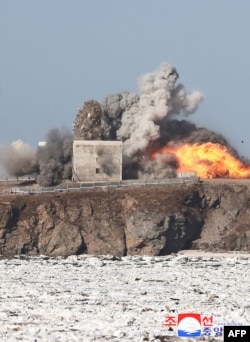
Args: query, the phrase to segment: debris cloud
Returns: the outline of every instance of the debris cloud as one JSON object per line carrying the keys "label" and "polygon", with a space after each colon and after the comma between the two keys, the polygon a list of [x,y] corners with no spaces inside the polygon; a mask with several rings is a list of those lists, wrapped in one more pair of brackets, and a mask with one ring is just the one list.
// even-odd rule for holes
{"label": "debris cloud", "polygon": [[[195,112],[204,98],[203,94],[197,90],[188,93],[184,85],[178,82],[179,75],[175,67],[165,62],[157,69],[138,78],[138,93],[131,93],[127,91],[106,96],[101,103],[95,100],[85,101],[78,111],[74,123],[73,130],[74,138],[71,132],[54,129],[47,133],[45,146],[39,146],[36,152],[20,141],[12,143],[7,149],[0,148],[0,160],[10,175],[18,176],[37,172],[37,181],[42,186],[56,185],[66,179],[71,179],[72,173],[72,144],[73,138],[79,140],[119,140],[123,142],[123,179],[142,178],[156,178],[175,177],[178,171],[196,172],[203,177],[250,177],[248,170],[249,166],[241,161],[237,153],[222,135],[204,128],[199,128],[194,124],[186,119],[191,114]],[[113,171],[114,163],[111,156],[100,152],[99,161],[100,170],[110,175]],[[209,159],[215,148],[222,151],[220,168],[222,171],[215,171],[215,163],[218,167],[218,161]],[[235,162],[233,167],[238,167],[237,172],[228,169],[232,158]],[[190,152],[191,161],[187,162],[187,156]]]}
{"label": "debris cloud", "polygon": [[63,179],[71,179],[72,173],[72,150],[73,136],[71,132],[67,130],[51,129],[46,135],[45,140],[42,146],[38,146],[36,150],[32,149],[29,145],[20,140],[15,141],[8,146],[0,147],[0,162],[4,168],[8,175],[19,177],[26,175],[35,175],[38,184],[45,187],[59,184]]}
{"label": "debris cloud", "polygon": [[11,176],[20,177],[25,175],[34,173],[38,171],[38,166],[36,158],[35,153],[31,147],[26,143],[25,144],[22,140],[18,140],[13,142],[9,145],[0,147],[0,162],[7,173]]}
{"label": "debris cloud", "polygon": [[44,146],[38,147],[36,154],[37,159],[39,167],[39,174],[37,178],[37,181],[40,186],[51,186],[59,184],[62,180],[66,179],[70,179],[72,175],[72,147],[73,137],[71,133],[67,131],[61,131],[57,129],[52,129],[47,133],[45,141],[46,143]]}
{"label": "debris cloud", "polygon": [[168,64],[164,64],[155,71],[142,76],[138,79],[139,89],[139,101],[126,110],[122,115],[121,126],[117,133],[118,138],[124,141],[124,153],[129,156],[133,156],[139,151],[144,151],[150,142],[160,138],[160,128],[158,122],[171,115],[183,113],[187,115],[193,113],[197,108],[199,104],[203,99],[203,95],[197,91],[188,95],[183,85],[176,86],[176,82],[179,76],[175,68]]}

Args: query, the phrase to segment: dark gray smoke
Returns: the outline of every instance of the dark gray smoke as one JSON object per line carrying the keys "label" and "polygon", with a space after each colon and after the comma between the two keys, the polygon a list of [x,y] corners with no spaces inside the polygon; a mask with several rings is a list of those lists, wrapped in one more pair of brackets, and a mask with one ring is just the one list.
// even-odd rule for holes
{"label": "dark gray smoke", "polygon": [[165,156],[157,155],[156,157],[153,161],[149,158],[145,157],[141,159],[140,164],[140,168],[138,171],[138,178],[150,178],[155,179],[171,178],[175,177],[175,170],[177,165],[177,161],[174,158],[172,154],[169,154],[169,156],[163,155]]}
{"label": "dark gray smoke", "polygon": [[[180,114],[187,116],[195,112],[199,104],[203,100],[203,96],[198,90],[188,93],[183,85],[177,83],[179,75],[174,67],[168,64],[163,64],[157,70],[139,77],[138,82],[138,93],[123,92],[105,97],[101,104],[94,100],[84,102],[83,106],[79,109],[74,122],[74,138],[81,140],[123,140],[123,178],[155,178],[174,177],[178,162],[172,155],[151,159],[152,152],[164,146],[185,143],[200,143],[212,142],[227,146],[237,156],[236,151],[230,148],[225,138],[221,135],[203,128],[197,128],[192,122],[177,119]],[[12,152],[13,158],[7,158],[4,162],[10,174],[19,175],[37,170],[38,174],[37,179],[40,185],[45,186],[56,185],[64,179],[71,179],[72,139],[71,133],[52,130],[47,134],[45,146],[39,147],[36,154],[28,152],[20,158]],[[110,155],[105,154],[100,151],[99,159],[99,166],[106,174],[111,175],[114,170],[114,164]],[[1,155],[0,160],[4,159]]]}
{"label": "dark gray smoke", "polygon": [[38,146],[37,150],[35,151],[27,144],[19,140],[14,142],[6,147],[0,147],[0,162],[8,174],[9,175],[18,177],[32,174],[36,175],[37,181],[40,186],[53,186],[59,184],[62,180],[71,179],[72,173],[72,147],[73,137],[71,132],[57,129],[52,129],[46,134],[44,145],[42,146]]}
{"label": "dark gray smoke", "polygon": [[98,147],[97,152],[98,158],[97,163],[100,167],[100,171],[103,172],[109,176],[112,176],[113,174],[117,174],[118,170],[117,169],[117,164],[114,159],[114,157],[112,154],[108,153],[107,154],[107,150],[102,148],[103,147]]}
{"label": "dark gray smoke", "polygon": [[170,143],[172,144],[187,143],[193,144],[196,143],[200,144],[208,142],[217,143],[227,146],[228,144],[225,138],[220,134],[211,131],[204,128],[197,128],[195,124],[185,120],[179,120],[166,118],[158,122],[159,128],[160,136],[155,142],[155,146],[151,141],[151,145],[154,145],[154,149],[160,145],[160,147]]}
{"label": "dark gray smoke", "polygon": [[[123,92],[105,97],[101,104],[89,100],[78,113],[75,122],[75,138],[88,139],[117,140],[123,140],[123,178],[156,178],[173,177],[178,166],[178,162],[172,154],[152,160],[151,156],[152,152],[164,146],[185,143],[202,143],[211,142],[229,146],[225,138],[221,135],[203,128],[198,128],[192,123],[186,120],[178,120],[177,116],[181,114],[187,116],[195,112],[199,104],[204,98],[198,90],[188,93],[183,85],[177,83],[179,76],[175,68],[168,64],[163,64],[156,70],[141,76],[138,80],[138,93]],[[104,160],[103,165],[112,165],[111,161]],[[83,134],[78,133],[80,127],[87,132]],[[232,152],[236,155],[236,151],[230,148]],[[98,115],[91,114],[97,111]]]}
{"label": "dark gray smoke", "polygon": [[38,147],[36,155],[39,167],[39,174],[37,178],[38,185],[46,187],[59,184],[63,179],[70,179],[72,175],[72,144],[73,138],[71,133],[67,131],[61,131],[57,129],[53,129],[48,132],[45,139],[46,143],[44,146]]}
{"label": "dark gray smoke", "polygon": [[103,127],[105,128],[106,136],[107,140],[117,140],[117,132],[122,124],[122,117],[125,111],[129,110],[131,107],[136,105],[139,101],[139,95],[132,93],[126,92],[119,94],[115,94],[105,97],[102,103],[103,117]]}
{"label": "dark gray smoke", "polygon": [[203,99],[203,95],[198,91],[187,94],[185,87],[181,84],[176,85],[179,76],[175,68],[168,64],[163,64],[154,72],[143,75],[138,79],[139,93],[135,94],[126,92],[119,94],[111,95],[105,98],[102,104],[103,114],[102,121],[110,127],[110,132],[109,139],[123,140],[123,178],[154,177],[160,178],[174,175],[174,171],[176,168],[176,162],[172,162],[167,163],[160,157],[153,161],[149,157],[150,146],[157,146],[169,141],[174,137],[168,135],[168,131],[167,122],[171,121],[174,115],[179,114],[189,115],[195,111],[200,103]]}
{"label": "dark gray smoke", "polygon": [[185,120],[179,120],[166,118],[158,122],[160,130],[160,138],[155,141],[156,142],[151,142],[148,148],[150,147],[152,151],[162,147],[168,144],[173,145],[183,143],[196,144],[201,144],[209,142],[216,143],[228,147],[229,151],[237,157],[238,157],[236,150],[232,148],[224,137],[220,134],[209,130],[205,128],[197,128],[195,124]]}

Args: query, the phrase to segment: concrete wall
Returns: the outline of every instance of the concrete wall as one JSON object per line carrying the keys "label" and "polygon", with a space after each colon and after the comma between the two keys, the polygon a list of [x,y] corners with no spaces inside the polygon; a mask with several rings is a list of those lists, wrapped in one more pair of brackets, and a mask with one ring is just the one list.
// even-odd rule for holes
{"label": "concrete wall", "polygon": [[78,182],[93,181],[120,181],[122,178],[122,141],[98,141],[78,140],[74,140],[73,145],[73,180]]}
{"label": "concrete wall", "polygon": [[189,178],[196,177],[196,172],[177,172],[176,175],[178,178]]}

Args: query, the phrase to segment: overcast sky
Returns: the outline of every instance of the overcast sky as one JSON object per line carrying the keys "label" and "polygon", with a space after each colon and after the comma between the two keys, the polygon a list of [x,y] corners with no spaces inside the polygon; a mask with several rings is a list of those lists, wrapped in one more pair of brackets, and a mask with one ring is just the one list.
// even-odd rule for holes
{"label": "overcast sky", "polygon": [[0,0],[0,143],[7,144],[19,138],[35,147],[49,129],[57,127],[67,127],[71,130],[78,108],[86,101],[90,99],[102,100],[105,96],[126,90],[137,91],[137,79],[140,75],[154,70],[163,62],[168,62],[176,67],[179,74],[179,82],[184,84],[189,92],[197,88],[204,93],[205,100],[189,119],[199,126],[203,126],[223,134],[242,156],[250,159],[250,100],[249,91],[250,69],[250,0],[244,0],[172,0],[19,0]]}

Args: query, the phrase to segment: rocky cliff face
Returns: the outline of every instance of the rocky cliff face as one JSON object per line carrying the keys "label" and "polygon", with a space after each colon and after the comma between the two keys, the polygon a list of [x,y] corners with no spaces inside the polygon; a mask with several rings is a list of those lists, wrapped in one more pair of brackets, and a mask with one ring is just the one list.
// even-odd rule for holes
{"label": "rocky cliff face", "polygon": [[4,256],[12,256],[16,254],[65,256],[84,253],[95,254],[131,255],[139,254],[158,255],[165,255],[186,248],[220,249],[233,250],[250,250],[250,188],[243,184],[231,184],[201,183],[199,184],[167,185],[160,187],[144,187],[129,189],[87,190],[63,193],[52,193],[36,195],[6,195],[0,197],[0,253]]}
{"label": "rocky cliff face", "polygon": [[250,251],[250,185],[249,181],[237,182],[231,182],[225,185],[221,182],[215,183],[214,182],[201,184],[200,191],[202,203],[202,208],[204,216],[204,224],[202,228],[201,235],[199,239],[193,243],[193,247],[214,249],[214,248],[226,250],[239,250]]}

